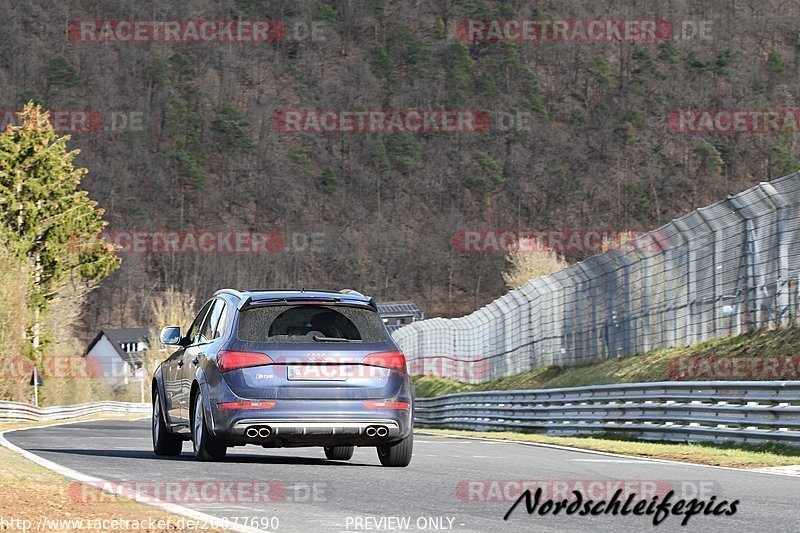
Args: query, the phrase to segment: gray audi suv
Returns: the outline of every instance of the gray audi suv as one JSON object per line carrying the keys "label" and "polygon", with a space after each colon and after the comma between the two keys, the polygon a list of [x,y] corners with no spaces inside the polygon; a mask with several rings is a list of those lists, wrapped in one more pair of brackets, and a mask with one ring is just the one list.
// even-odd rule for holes
{"label": "gray audi suv", "polygon": [[192,440],[195,459],[206,461],[223,460],[229,447],[253,444],[265,447],[322,446],[328,460],[349,460],[356,446],[374,446],[382,466],[406,467],[411,461],[413,445],[413,388],[404,357],[387,332],[373,299],[354,291],[261,290],[245,291],[222,289],[206,302],[186,332],[172,325],[161,330],[161,343],[178,348],[159,366],[152,381],[152,440],[156,455],[180,455],[184,441]]}

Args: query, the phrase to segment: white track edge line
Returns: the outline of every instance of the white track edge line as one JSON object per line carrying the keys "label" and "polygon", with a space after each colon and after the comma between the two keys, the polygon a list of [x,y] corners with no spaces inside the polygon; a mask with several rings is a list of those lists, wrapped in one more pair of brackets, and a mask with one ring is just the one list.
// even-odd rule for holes
{"label": "white track edge line", "polygon": [[[96,418],[89,420],[62,422],[37,426],[9,429],[0,432],[0,444],[12,451],[39,465],[60,475],[91,487],[98,488],[108,493],[117,495],[144,505],[158,508],[169,513],[183,516],[210,524],[220,525],[224,522],[220,518],[173,503],[158,501],[153,502],[139,501],[146,498],[139,491],[132,494],[120,494],[111,490],[116,484],[103,479],[91,476],[63,466],[37,455],[14,444],[7,440],[5,435],[12,432],[87,422],[120,420],[112,418]],[[240,533],[270,533],[272,532],[226,521],[223,529]]]}
{"label": "white track edge line", "polygon": [[[698,463],[655,458],[594,450],[547,443],[543,443],[486,437],[469,436],[454,434],[438,433],[426,432],[423,430],[415,433],[416,434],[435,435],[449,438],[462,439],[478,440],[503,443],[509,443],[548,448],[565,451],[584,453],[629,459],[632,458],[650,462],[691,467],[696,467],[720,469],[742,473],[749,473],[788,477],[800,477],[796,474],[777,472],[768,472],[757,469],[748,469],[715,465],[710,465]],[[771,467],[758,467],[761,468],[773,468]]]}

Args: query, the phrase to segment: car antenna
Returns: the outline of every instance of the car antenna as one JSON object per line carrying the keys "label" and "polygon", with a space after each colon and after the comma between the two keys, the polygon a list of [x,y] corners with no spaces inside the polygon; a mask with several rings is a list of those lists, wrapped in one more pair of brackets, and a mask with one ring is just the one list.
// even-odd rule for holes
{"label": "car antenna", "polygon": [[305,292],[305,288],[303,287],[302,287],[300,292],[303,293]]}

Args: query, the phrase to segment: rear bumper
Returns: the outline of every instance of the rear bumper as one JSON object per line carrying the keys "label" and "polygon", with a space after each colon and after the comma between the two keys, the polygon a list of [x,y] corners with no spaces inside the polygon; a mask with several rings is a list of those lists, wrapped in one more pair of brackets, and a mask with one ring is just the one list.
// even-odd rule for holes
{"label": "rear bumper", "polygon": [[[336,446],[341,445],[370,446],[396,442],[405,437],[412,431],[412,409],[377,409],[364,407],[361,401],[325,401],[281,400],[273,409],[218,409],[213,403],[211,407],[212,430],[216,436],[230,444],[255,444],[267,447],[310,446]],[[266,429],[269,434],[254,435],[252,430],[248,436],[247,428]]]}
{"label": "rear bumper", "polygon": [[[267,447],[302,446],[335,446],[339,445],[372,446],[384,443],[391,444],[404,438],[412,432],[413,420],[413,385],[408,377],[404,375],[399,387],[391,387],[388,395],[377,399],[395,402],[406,402],[411,408],[405,409],[365,406],[364,402],[374,402],[376,398],[336,398],[342,391],[330,390],[330,398],[320,399],[306,399],[286,398],[283,389],[270,398],[252,398],[253,401],[276,402],[272,408],[219,408],[217,404],[246,401],[250,398],[237,396],[220,377],[213,385],[201,383],[209,428],[217,437],[231,445],[255,444]],[[267,427],[270,435],[255,438],[246,434],[248,428],[254,426]],[[384,435],[370,435],[370,427],[387,429]]]}

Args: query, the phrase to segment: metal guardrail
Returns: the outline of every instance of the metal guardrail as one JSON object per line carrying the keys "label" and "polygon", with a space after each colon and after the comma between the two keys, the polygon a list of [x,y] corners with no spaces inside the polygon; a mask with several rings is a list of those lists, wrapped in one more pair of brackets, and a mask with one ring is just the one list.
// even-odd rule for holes
{"label": "metal guardrail", "polygon": [[714,382],[661,382],[605,385],[554,389],[459,393],[430,398],[417,398],[415,402],[415,426],[485,431],[494,430],[538,432],[550,435],[566,435],[623,433],[647,439],[677,441],[701,441],[761,443],[774,442],[800,446],[800,381],[718,381]]}
{"label": "metal guardrail", "polygon": [[128,402],[100,401],[66,406],[57,406],[38,408],[26,403],[6,401],[0,401],[0,421],[51,421],[76,419],[98,414],[138,414],[145,415],[150,413],[151,405],[147,404]]}

